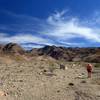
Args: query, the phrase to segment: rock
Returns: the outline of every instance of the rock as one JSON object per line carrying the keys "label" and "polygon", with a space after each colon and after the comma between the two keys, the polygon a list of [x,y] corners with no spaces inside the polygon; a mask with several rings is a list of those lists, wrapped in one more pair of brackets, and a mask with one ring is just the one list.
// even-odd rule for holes
{"label": "rock", "polygon": [[74,83],[70,83],[67,85],[71,86],[74,86]]}
{"label": "rock", "polygon": [[39,75],[42,75],[43,73],[44,72],[40,72]]}
{"label": "rock", "polygon": [[4,91],[0,91],[0,96],[6,96],[7,95]]}
{"label": "rock", "polygon": [[82,83],[86,83],[86,81],[84,80],[82,81],[80,82]]}
{"label": "rock", "polygon": [[23,80],[19,80],[19,82],[23,82]]}
{"label": "rock", "polygon": [[48,71],[44,69],[43,72],[47,72]]}
{"label": "rock", "polygon": [[65,66],[65,70],[68,70],[68,68],[69,67]]}
{"label": "rock", "polygon": [[61,92],[59,91],[61,90],[57,90],[57,93]]}

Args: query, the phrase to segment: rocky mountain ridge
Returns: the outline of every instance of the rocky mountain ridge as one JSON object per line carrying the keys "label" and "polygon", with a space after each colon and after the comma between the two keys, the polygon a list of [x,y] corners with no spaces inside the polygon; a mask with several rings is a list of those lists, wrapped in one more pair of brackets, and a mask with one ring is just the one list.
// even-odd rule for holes
{"label": "rocky mountain ridge", "polygon": [[28,51],[23,49],[21,46],[15,43],[11,43],[4,45],[0,45],[0,54],[14,55],[19,54],[17,55],[22,55],[30,57],[37,56],[41,56],[46,55],[44,56],[49,56],[57,60],[73,61],[75,62],[76,61],[80,61],[93,62],[100,63],[100,47],[83,48],[77,48],[79,47],[74,48],[70,47],[67,48],[63,47],[50,46],[46,46],[42,48],[33,48],[32,50],[28,50]]}

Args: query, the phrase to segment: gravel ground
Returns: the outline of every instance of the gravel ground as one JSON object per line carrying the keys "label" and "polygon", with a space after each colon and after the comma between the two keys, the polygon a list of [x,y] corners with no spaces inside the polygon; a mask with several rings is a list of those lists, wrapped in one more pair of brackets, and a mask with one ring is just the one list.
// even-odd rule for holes
{"label": "gravel ground", "polygon": [[[91,79],[87,78],[87,75],[85,67],[85,63],[81,62],[59,62],[55,60],[51,59],[43,59],[37,58],[32,61],[28,62],[13,62],[9,64],[1,63],[0,64],[0,100],[100,100],[100,68],[94,68],[94,71]],[[64,65],[66,68],[65,70],[61,69],[60,68],[60,63]]]}

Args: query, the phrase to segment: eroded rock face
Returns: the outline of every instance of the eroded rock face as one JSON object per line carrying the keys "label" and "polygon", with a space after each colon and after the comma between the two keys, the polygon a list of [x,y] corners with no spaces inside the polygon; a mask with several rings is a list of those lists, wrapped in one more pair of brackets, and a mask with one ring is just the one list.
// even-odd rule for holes
{"label": "eroded rock face", "polygon": [[92,62],[90,61],[95,62],[100,62],[100,48],[66,48],[62,47],[50,46],[45,46],[45,47],[40,49],[39,52],[41,52],[41,54],[50,56],[58,60],[74,61],[87,61]]}
{"label": "eroded rock face", "polygon": [[25,55],[25,57],[29,56],[27,57],[43,56],[51,57],[57,60],[73,61],[76,61],[74,62],[79,61],[94,62],[100,62],[100,48],[70,48],[72,47],[68,48],[62,47],[50,46],[46,46],[43,48],[37,49],[39,48],[33,48],[32,50],[28,51],[24,50],[21,46],[15,43],[10,43],[8,44],[4,46],[5,45],[0,45],[0,53],[3,52],[3,54],[11,54],[9,55],[13,54],[20,55]]}
{"label": "eroded rock face", "polygon": [[44,48],[40,49],[41,54],[50,56],[58,60],[63,60],[61,59],[65,60],[64,59],[68,61],[72,60],[71,59],[71,57],[68,51],[66,51],[66,49],[62,47],[50,46],[45,46]]}
{"label": "eroded rock face", "polygon": [[24,49],[19,45],[15,43],[10,43],[6,45],[3,47],[3,52],[6,53],[18,53],[23,54],[24,53]]}
{"label": "eroded rock face", "polygon": [[39,54],[39,52],[37,48],[35,48],[31,50],[27,53],[31,56],[38,56]]}

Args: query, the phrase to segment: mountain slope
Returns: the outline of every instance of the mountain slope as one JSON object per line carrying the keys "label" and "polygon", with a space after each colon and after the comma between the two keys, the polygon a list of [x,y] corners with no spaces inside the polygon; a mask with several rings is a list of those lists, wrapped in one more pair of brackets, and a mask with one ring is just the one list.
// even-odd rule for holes
{"label": "mountain slope", "polygon": [[18,56],[20,57],[23,56],[27,58],[28,56],[28,58],[32,57],[43,56],[51,57],[57,60],[72,61],[76,62],[77,61],[93,62],[95,62],[100,63],[100,47],[96,48],[72,48],[71,47],[69,48],[62,47],[50,46],[46,46],[42,48],[33,48],[33,49],[28,51],[23,49],[21,46],[15,43],[11,43],[4,45],[0,45],[0,55],[5,54],[3,55]]}

